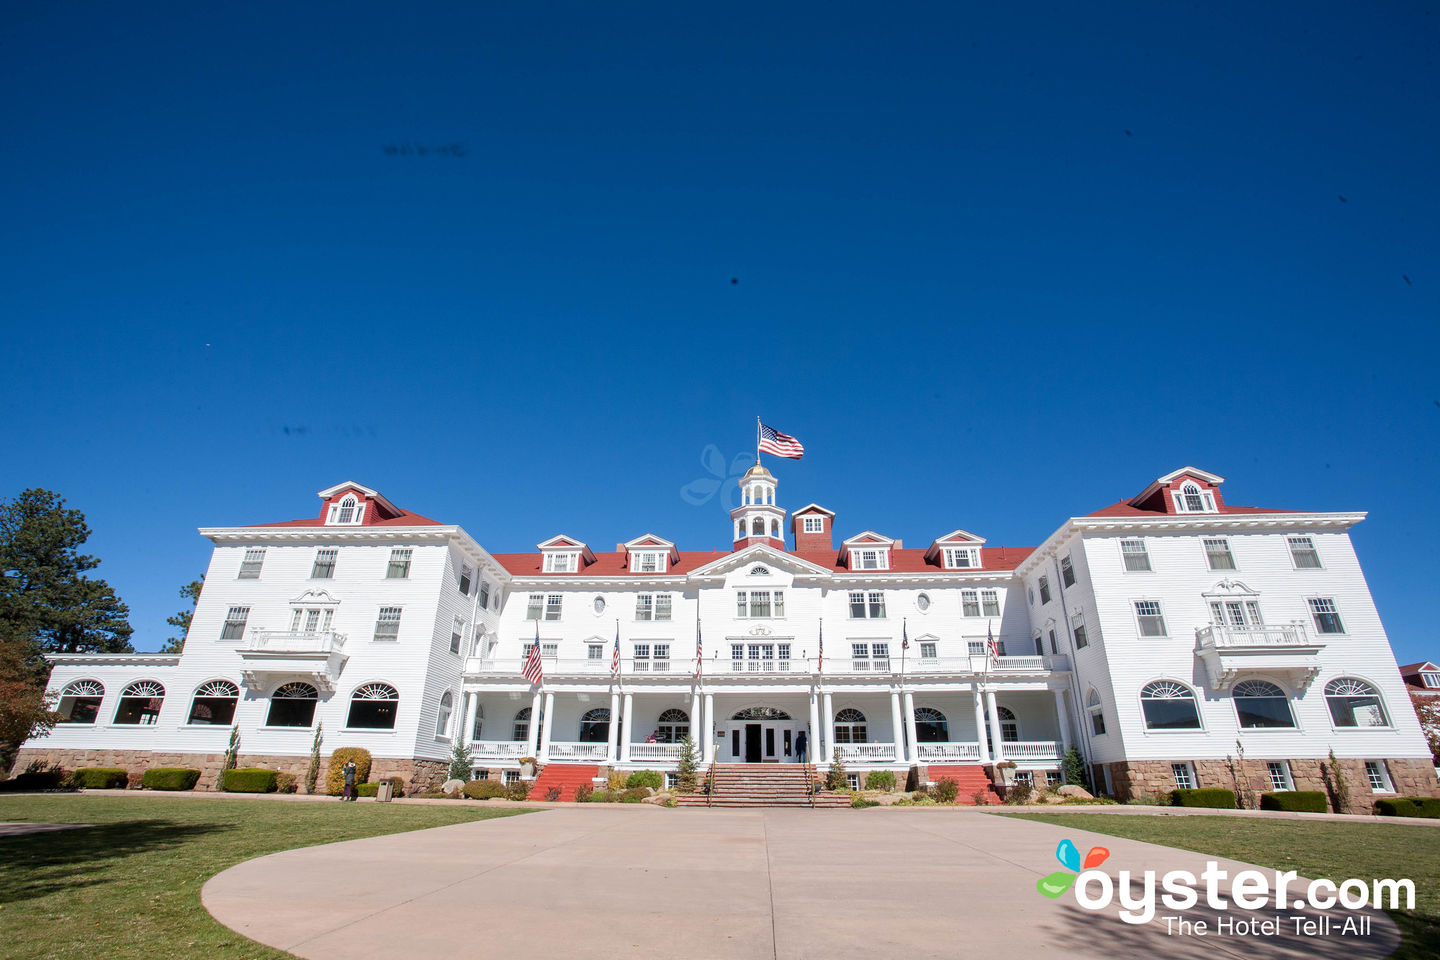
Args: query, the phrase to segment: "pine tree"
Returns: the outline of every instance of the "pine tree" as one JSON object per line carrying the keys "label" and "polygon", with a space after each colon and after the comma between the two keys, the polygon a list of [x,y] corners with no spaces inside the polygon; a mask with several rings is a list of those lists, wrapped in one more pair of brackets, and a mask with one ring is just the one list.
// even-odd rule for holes
{"label": "pine tree", "polygon": [[188,584],[180,589],[179,593],[182,598],[190,601],[189,609],[181,610],[165,621],[177,630],[177,635],[169,638],[166,644],[159,652],[164,653],[182,653],[197,601],[202,589],[204,577],[203,574],[199,579]]}
{"label": "pine tree", "polygon": [[449,764],[448,779],[467,781],[471,778],[472,770],[472,751],[468,744],[457,741],[453,746]]}
{"label": "pine tree", "polygon": [[677,790],[682,793],[693,793],[697,789],[698,779],[698,758],[695,744],[692,738],[687,734],[681,738],[680,743],[681,751],[678,764],[677,779]]}
{"label": "pine tree", "polygon": [[1071,746],[1065,753],[1062,759],[1062,773],[1066,784],[1078,786],[1089,790],[1089,777],[1083,758],[1076,747]]}
{"label": "pine tree", "polygon": [[323,740],[323,723],[317,724],[313,741],[311,754],[305,777],[305,788],[307,794],[314,794],[320,765],[320,753]]}

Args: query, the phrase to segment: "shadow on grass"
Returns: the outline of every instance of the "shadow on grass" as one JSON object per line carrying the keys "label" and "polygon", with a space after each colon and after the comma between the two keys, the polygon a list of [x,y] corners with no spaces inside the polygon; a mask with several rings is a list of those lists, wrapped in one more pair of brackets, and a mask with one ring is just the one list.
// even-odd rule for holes
{"label": "shadow on grass", "polygon": [[0,839],[0,903],[10,903],[112,881],[106,869],[116,861],[190,842],[199,837],[235,829],[225,824],[179,824],[163,820],[140,820],[93,825],[72,830],[39,833]]}

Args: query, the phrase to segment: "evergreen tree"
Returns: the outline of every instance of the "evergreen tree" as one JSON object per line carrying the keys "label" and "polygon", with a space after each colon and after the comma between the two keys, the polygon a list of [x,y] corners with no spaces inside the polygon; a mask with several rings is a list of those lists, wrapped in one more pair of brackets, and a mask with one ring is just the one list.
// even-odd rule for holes
{"label": "evergreen tree", "polygon": [[45,695],[43,683],[37,682],[35,665],[31,662],[30,645],[16,642],[0,642],[0,777],[10,767],[19,748],[29,737],[45,733],[60,719],[60,715],[50,709],[53,705]]}
{"label": "evergreen tree", "polygon": [[694,740],[687,734],[681,738],[680,743],[681,750],[678,767],[677,778],[677,791],[683,793],[693,793],[698,787],[698,766],[699,760]]}
{"label": "evergreen tree", "polygon": [[181,597],[190,601],[190,609],[183,610],[168,618],[166,622],[177,630],[177,635],[169,638],[166,644],[159,652],[164,653],[182,653],[197,601],[202,589],[204,577],[203,575],[198,579],[182,587],[179,592]]}
{"label": "evergreen tree", "polygon": [[471,779],[472,769],[472,754],[470,746],[465,743],[457,741],[453,746],[448,771],[448,779],[467,781]]}

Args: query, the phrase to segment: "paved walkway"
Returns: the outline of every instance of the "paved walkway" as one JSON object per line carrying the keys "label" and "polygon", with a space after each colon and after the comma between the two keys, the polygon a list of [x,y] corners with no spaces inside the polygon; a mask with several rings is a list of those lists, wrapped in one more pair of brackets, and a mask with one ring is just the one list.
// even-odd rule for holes
{"label": "paved walkway", "polygon": [[[952,810],[620,810],[588,805],[278,853],[233,867],[208,882],[203,903],[221,922],[253,939],[316,960],[446,955],[482,944],[486,954],[632,959],[648,955],[709,960],[764,958],[844,960],[889,955],[921,958],[992,954],[1107,958],[1162,954],[1169,960],[1214,960],[1225,957],[1348,960],[1387,956],[1399,942],[1394,926],[1383,914],[1372,912],[1372,936],[1297,937],[1287,921],[1280,936],[1171,936],[1160,921],[1136,927],[1118,920],[1119,904],[1099,914],[1082,910],[1071,893],[1050,901],[1035,891],[1036,880],[1058,869],[1055,846],[1067,836],[1083,851],[1100,844],[1113,851],[1104,870],[1204,870],[1206,856],[1047,824]],[[1221,860],[1231,876],[1245,865]]]}

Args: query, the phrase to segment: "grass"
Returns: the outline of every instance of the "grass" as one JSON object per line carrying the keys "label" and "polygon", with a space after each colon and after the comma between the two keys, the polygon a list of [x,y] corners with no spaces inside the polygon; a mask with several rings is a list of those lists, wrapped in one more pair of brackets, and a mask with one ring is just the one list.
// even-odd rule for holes
{"label": "grass", "polygon": [[356,803],[289,802],[261,799],[191,799],[167,797],[88,797],[81,795],[34,795],[0,798],[0,821],[93,824],[86,828],[0,839],[0,955],[6,958],[140,960],[144,958],[288,958],[292,955],[257,944],[214,921],[201,905],[200,890],[206,880],[235,863],[287,849],[518,814],[526,811],[457,806]]}
{"label": "grass", "polygon": [[1003,814],[1209,854],[1282,870],[1295,870],[1301,877],[1341,879],[1411,878],[1416,888],[1415,911],[1390,912],[1402,929],[1404,944],[1393,956],[1405,960],[1433,960],[1440,952],[1440,828],[1346,822],[1235,818],[1219,816],[1166,816],[1087,814]]}

